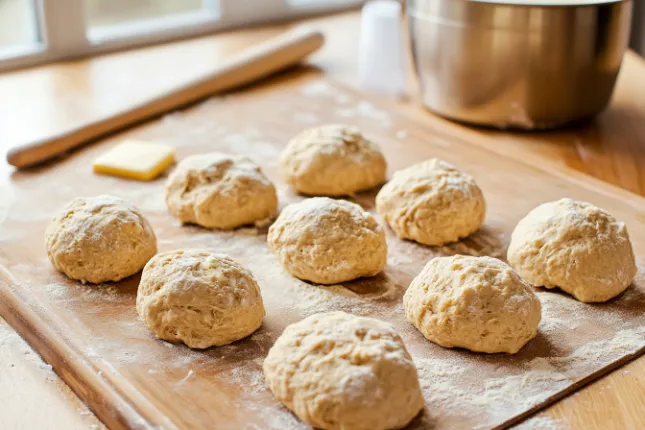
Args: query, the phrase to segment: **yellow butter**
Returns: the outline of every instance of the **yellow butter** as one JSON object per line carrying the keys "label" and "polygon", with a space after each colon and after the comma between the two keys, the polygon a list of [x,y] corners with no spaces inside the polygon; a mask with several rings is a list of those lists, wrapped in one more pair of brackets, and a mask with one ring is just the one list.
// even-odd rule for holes
{"label": "yellow butter", "polygon": [[170,166],[175,162],[175,150],[170,146],[161,144],[130,140],[128,140],[114,147],[96,159],[93,164],[93,168],[94,172],[144,181],[153,180],[161,174]]}

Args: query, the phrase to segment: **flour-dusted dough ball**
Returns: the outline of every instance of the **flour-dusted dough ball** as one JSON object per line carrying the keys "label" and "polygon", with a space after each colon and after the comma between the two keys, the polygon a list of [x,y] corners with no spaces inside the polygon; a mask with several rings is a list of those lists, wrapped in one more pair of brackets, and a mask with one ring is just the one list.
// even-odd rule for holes
{"label": "flour-dusted dough ball", "polygon": [[205,154],[190,156],[180,162],[167,181],[165,199],[170,213],[183,222],[197,224],[208,228],[231,229],[245,225],[262,222],[274,216],[278,202],[275,187],[263,173],[258,165],[246,157],[219,153]]}
{"label": "flour-dusted dough ball", "polygon": [[156,237],[150,225],[139,210],[131,202],[109,195],[101,195],[94,197],[82,197],[74,199],[59,213],[50,222],[45,235],[48,257],[55,268],[70,278],[84,282],[97,283],[120,280],[140,271],[157,250]]}
{"label": "flour-dusted dough ball", "polygon": [[276,254],[283,267],[295,277],[321,284],[333,284],[375,275],[381,272],[387,261],[387,245],[384,231],[372,215],[356,204],[342,200],[335,200],[324,197],[316,197],[292,204],[285,208],[268,232],[268,245],[272,252]]}
{"label": "flour-dusted dough ball", "polygon": [[206,348],[216,345],[225,345],[248,336],[261,326],[265,311],[259,287],[251,272],[227,256],[200,249],[170,251],[158,254],[145,266],[137,294],[136,304],[137,312],[148,328],[160,338],[173,342],[182,342],[192,348]]}
{"label": "flour-dusted dough ball", "polygon": [[305,130],[292,138],[282,153],[280,159],[281,171],[287,182],[299,192],[307,195],[330,196],[348,195],[373,188],[385,182],[386,174],[386,161],[379,147],[374,143],[363,136],[358,128],[339,124],[332,124]]}
{"label": "flour-dusted dough ball", "polygon": [[562,199],[538,206],[519,222],[512,234],[507,256],[510,263],[524,279],[532,285],[553,288],[558,287],[583,302],[604,302],[618,295],[630,285],[637,271],[634,255],[625,224],[618,221],[607,212],[589,203],[575,201],[570,199]]}
{"label": "flour-dusted dough ball", "polygon": [[462,173],[453,166],[437,159],[430,159],[402,170],[397,171],[389,182],[381,189],[376,199],[377,210],[398,236],[405,239],[410,239],[425,245],[441,245],[459,240],[478,230],[484,222],[486,206],[482,192],[470,175]]}
{"label": "flour-dusted dough ball", "polygon": [[399,429],[405,426],[417,415],[424,405],[416,368],[400,337],[390,324],[372,318],[358,317],[342,312],[316,314],[287,327],[270,350],[264,362],[263,368],[267,383],[274,396],[306,423],[316,428],[346,430],[372,430]]}
{"label": "flour-dusted dough ball", "polygon": [[537,328],[541,318],[541,308],[540,301],[532,290],[510,266],[495,258],[456,255],[451,257],[440,257],[432,259],[410,285],[403,298],[404,307],[407,318],[427,339],[447,348],[458,347],[465,348],[475,352],[496,353],[502,352],[515,353],[537,334]]}

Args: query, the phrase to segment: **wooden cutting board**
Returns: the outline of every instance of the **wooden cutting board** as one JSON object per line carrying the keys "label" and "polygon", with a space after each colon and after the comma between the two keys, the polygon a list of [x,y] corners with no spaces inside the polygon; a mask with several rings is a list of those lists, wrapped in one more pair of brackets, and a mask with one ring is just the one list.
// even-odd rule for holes
{"label": "wooden cutting board", "polygon": [[[441,348],[427,341],[405,321],[400,300],[410,281],[431,257],[458,253],[504,257],[509,236],[518,220],[539,203],[563,197],[592,201],[627,223],[640,267],[645,257],[645,200],[566,169],[536,160],[521,160],[489,150],[491,135],[426,115],[397,112],[394,105],[379,105],[349,90],[330,84],[312,71],[295,71],[260,87],[216,98],[78,151],[68,158],[33,171],[16,172],[0,189],[7,210],[0,213],[0,312],[110,428],[219,429],[294,429],[307,428],[271,397],[264,384],[261,366],[263,358],[285,326],[315,312],[341,310],[391,321],[401,333],[417,365],[427,406],[410,427],[415,429],[504,428],[645,351],[645,279],[642,268],[633,286],[616,299],[604,305],[584,305],[559,292],[538,290],[544,309],[539,335],[517,355],[485,355]],[[303,128],[332,121],[356,124],[383,147],[391,172],[430,157],[441,157],[476,177],[487,199],[488,211],[485,226],[471,238],[439,249],[399,240],[388,231],[389,261],[383,275],[330,287],[312,286],[285,274],[266,247],[266,229],[247,228],[231,232],[211,231],[192,226],[181,226],[168,215],[163,202],[163,178],[148,184],[92,174],[91,160],[124,137],[157,140],[176,145],[179,158],[215,150],[246,154],[256,160],[278,187],[281,206],[302,199],[287,188],[277,173],[277,156],[288,139]],[[228,346],[199,351],[155,339],[137,318],[134,305],[139,276],[114,284],[94,286],[71,282],[53,269],[47,259],[43,242],[44,230],[53,213],[74,197],[108,193],[132,200],[145,213],[155,229],[161,250],[189,247],[208,247],[228,254],[251,269],[260,284],[268,314],[260,330],[248,338]],[[373,212],[375,191],[357,195],[354,200]]]}

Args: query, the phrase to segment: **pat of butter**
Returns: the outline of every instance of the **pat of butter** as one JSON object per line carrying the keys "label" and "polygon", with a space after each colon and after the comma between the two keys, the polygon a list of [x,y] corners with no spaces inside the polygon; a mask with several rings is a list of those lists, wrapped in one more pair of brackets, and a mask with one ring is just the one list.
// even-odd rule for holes
{"label": "pat of butter", "polygon": [[154,179],[164,172],[167,168],[173,164],[175,159],[175,149],[167,145],[161,144],[129,140],[122,143],[116,146],[96,159],[93,164],[93,168],[94,172],[144,181],[149,181]]}

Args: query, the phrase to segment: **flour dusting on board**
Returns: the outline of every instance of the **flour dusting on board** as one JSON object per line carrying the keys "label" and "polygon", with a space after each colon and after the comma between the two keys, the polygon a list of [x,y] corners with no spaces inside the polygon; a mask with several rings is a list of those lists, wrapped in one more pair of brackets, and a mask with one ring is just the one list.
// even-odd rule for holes
{"label": "flour dusting on board", "polygon": [[[88,426],[102,430],[107,428],[99,421],[64,383],[55,374],[51,365],[45,363],[27,344],[4,320],[0,317],[0,363],[4,366],[0,370],[0,380],[4,389],[12,387],[11,395],[3,397],[3,408],[14,411],[20,411],[26,414],[36,412],[46,417],[58,417],[64,422],[67,414],[72,415],[78,413],[82,422]],[[23,420],[23,414],[18,413],[2,416],[2,428],[22,428],[27,420]],[[40,400],[49,400],[38,404],[24,400],[33,398],[33,391],[36,387],[47,392],[41,393]],[[42,380],[46,381],[46,386],[41,385]],[[13,421],[12,417],[17,418],[17,422]],[[29,378],[24,380],[28,372]],[[70,415],[69,420],[75,418]]]}
{"label": "flour dusting on board", "polygon": [[[338,117],[337,121],[346,122],[351,122],[353,119],[360,118],[372,120],[381,128],[389,128],[392,124],[392,119],[390,114],[386,111],[377,107],[371,103],[366,101],[358,101],[354,102],[350,96],[341,90],[330,85],[328,82],[322,80],[304,85],[301,89],[301,94],[308,98],[323,98],[331,100],[337,107],[334,112],[334,116]],[[304,113],[297,113],[301,118]]]}
{"label": "flour dusting on board", "polygon": [[[516,165],[495,154],[467,158],[466,153],[482,149],[466,148],[453,138],[443,137],[322,80],[298,85],[276,96],[230,100],[236,96],[214,97],[191,109],[166,116],[161,121],[130,131],[128,137],[162,141],[177,147],[178,157],[214,151],[245,154],[259,163],[276,184],[281,207],[301,199],[280,180],[276,161],[281,148],[296,132],[310,125],[341,121],[359,125],[369,136],[382,137],[383,149],[393,170],[415,161],[402,155],[402,148],[417,148],[414,157],[434,156],[455,162],[476,177],[490,204],[485,226],[466,240],[442,247],[427,247],[395,238],[388,228],[388,263],[383,275],[332,286],[312,285],[289,276],[269,251],[266,242],[267,224],[226,232],[181,225],[168,214],[163,199],[163,180],[132,184],[119,179],[93,175],[88,168],[93,156],[92,147],[67,160],[68,171],[54,165],[38,174],[24,173],[14,187],[15,200],[1,213],[0,283],[4,272],[11,273],[9,285],[33,309],[95,369],[97,375],[142,397],[178,422],[160,417],[160,422],[170,428],[188,423],[217,423],[217,428],[296,430],[308,428],[276,401],[266,387],[262,370],[263,358],[287,325],[314,313],[340,310],[390,321],[401,335],[416,364],[426,404],[425,412],[411,423],[411,429],[489,428],[502,424],[608,365],[645,347],[645,281],[642,268],[632,287],[610,303],[595,305],[581,303],[556,290],[537,289],[544,310],[538,336],[516,355],[471,353],[463,350],[442,348],[426,340],[404,317],[401,299],[411,280],[431,258],[441,255],[465,254],[504,257],[512,225],[544,194],[533,193],[532,182],[562,191],[548,175],[527,170],[529,190],[519,200],[497,191],[500,183],[514,180],[506,174]],[[138,318],[135,308],[138,275],[116,284],[80,285],[55,272],[42,250],[43,232],[52,213],[77,195],[95,195],[108,192],[133,201],[148,217],[156,232],[160,251],[181,248],[206,248],[229,255],[250,269],[259,282],[268,316],[259,330],[250,336],[227,346],[196,350],[156,339]],[[542,417],[522,423],[522,429],[555,430],[562,423]],[[350,197],[366,209],[374,213],[375,191]],[[594,197],[591,191],[567,182],[565,191]],[[645,236],[636,228],[632,234],[642,255]],[[494,176],[484,169],[495,163],[499,168]],[[257,103],[265,103],[259,116]],[[431,149],[422,153],[420,143]],[[240,111],[250,114],[240,120]]]}
{"label": "flour dusting on board", "polygon": [[308,113],[296,112],[293,116],[293,120],[298,123],[304,125],[311,126],[316,125],[321,123],[321,119],[317,115]]}
{"label": "flour dusting on board", "polygon": [[[439,248],[434,250],[388,237],[391,251],[385,273],[370,280],[359,280],[342,285],[318,286],[289,277],[266,249],[266,228],[247,228],[233,232],[215,232],[191,226],[175,226],[168,230],[182,229],[183,233],[171,245],[191,247],[205,246],[230,255],[249,267],[258,279],[269,312],[292,312],[300,319],[313,313],[339,310],[393,321],[406,340],[415,361],[427,407],[423,415],[412,423],[412,429],[449,428],[464,415],[477,418],[477,422],[468,424],[483,429],[500,424],[510,416],[539,404],[550,396],[593,371],[622,356],[635,352],[645,344],[645,326],[634,326],[624,319],[624,306],[644,303],[645,295],[640,287],[632,287],[621,296],[621,300],[607,305],[586,305],[557,292],[539,291],[544,317],[538,337],[516,356],[474,354],[464,351],[443,349],[427,342],[405,321],[400,300],[412,275],[434,253],[449,253],[455,250]],[[232,406],[262,419],[262,424],[250,424],[248,428],[295,429],[307,428],[273,399],[264,382],[261,362],[281,331],[264,327],[246,339],[226,346],[201,351],[157,340],[147,331],[134,312],[135,280],[125,284],[85,285],[69,282],[52,282],[41,288],[49,299],[74,312],[81,318],[107,320],[120,337],[95,335],[93,343],[85,348],[84,355],[94,362],[106,378],[118,378],[125,369],[136,368],[156,378],[164,377],[179,394],[194,390],[218,391],[222,386],[243,388]],[[602,339],[577,339],[568,334],[572,327],[585,328],[587,324],[594,324],[596,334],[611,333]],[[478,253],[481,246],[495,246],[501,239],[481,238],[458,249]],[[560,347],[546,346],[551,355],[536,355],[535,343],[559,342]],[[559,423],[541,420],[524,427],[550,430]],[[16,264],[14,274],[28,273],[26,267]],[[212,381],[201,375],[218,375]],[[50,267],[42,266],[40,271],[51,272]],[[560,350],[565,344],[569,351]]]}
{"label": "flour dusting on board", "polygon": [[331,84],[324,80],[320,80],[303,85],[301,89],[301,94],[304,96],[309,98],[326,97],[332,98],[342,94],[340,90],[332,86]]}
{"label": "flour dusting on board", "polygon": [[560,419],[556,419],[546,416],[542,416],[538,417],[534,417],[530,418],[518,425],[514,427],[514,430],[567,430],[570,428],[565,421]]}
{"label": "flour dusting on board", "polygon": [[372,119],[379,122],[385,126],[389,126],[391,123],[390,115],[385,111],[375,107],[375,106],[368,102],[363,101],[352,107],[342,108],[336,111],[336,115],[343,118],[349,119],[357,117],[362,117]]}

